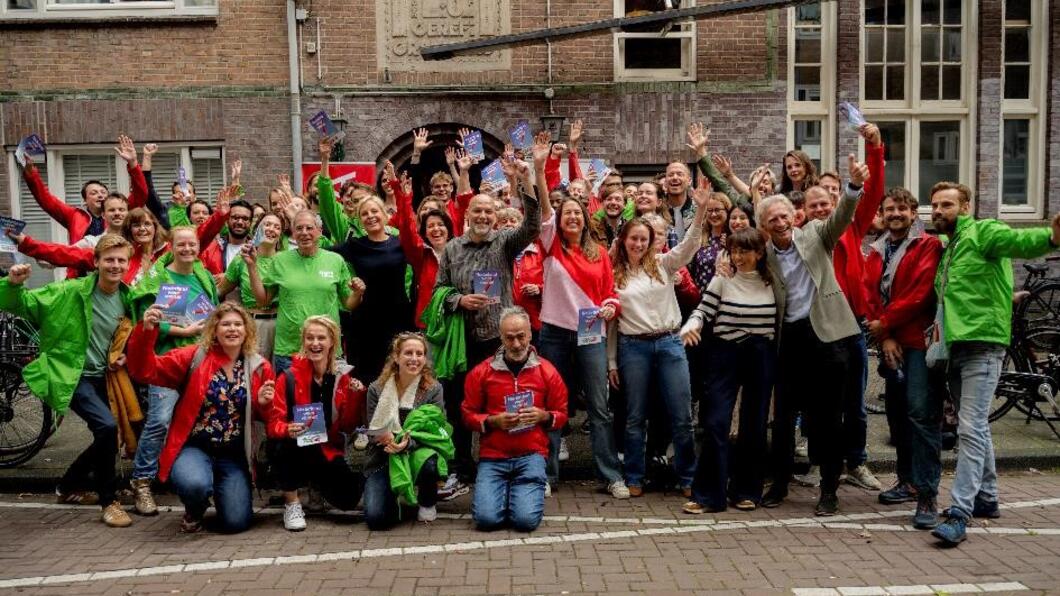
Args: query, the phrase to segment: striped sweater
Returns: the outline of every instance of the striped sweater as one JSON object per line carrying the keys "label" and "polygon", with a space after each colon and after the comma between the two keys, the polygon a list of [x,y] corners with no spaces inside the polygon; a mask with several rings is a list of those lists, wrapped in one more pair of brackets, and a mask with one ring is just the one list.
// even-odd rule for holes
{"label": "striped sweater", "polygon": [[763,336],[769,339],[774,339],[777,315],[777,309],[772,289],[764,283],[759,273],[755,272],[738,272],[731,279],[721,275],[714,276],[707,288],[700,304],[690,316],[690,323],[695,320],[702,324],[714,323],[713,332],[719,338],[730,341],[740,341],[752,335]]}

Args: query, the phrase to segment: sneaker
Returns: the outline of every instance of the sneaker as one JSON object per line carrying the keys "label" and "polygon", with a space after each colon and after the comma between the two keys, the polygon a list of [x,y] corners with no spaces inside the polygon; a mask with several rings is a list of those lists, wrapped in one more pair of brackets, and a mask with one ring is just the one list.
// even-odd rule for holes
{"label": "sneaker", "polygon": [[918,498],[916,511],[913,520],[913,524],[914,528],[924,530],[933,529],[938,526],[939,520],[937,510],[936,500],[934,496],[925,495]]}
{"label": "sneaker", "polygon": [[102,510],[101,520],[108,526],[114,528],[122,528],[132,526],[132,520],[122,507],[118,501],[114,501]]}
{"label": "sneaker", "polygon": [[964,541],[966,537],[966,533],[967,519],[962,516],[951,516],[944,522],[936,526],[932,531],[932,535],[942,541],[943,545],[948,546],[955,546]]}
{"label": "sneaker", "polygon": [[682,511],[687,514],[698,515],[706,513],[706,508],[701,504],[694,501],[690,501],[685,503],[682,507]]}
{"label": "sneaker", "polygon": [[545,483],[545,487],[544,494],[545,498],[550,498],[552,497],[552,493],[551,484],[547,482]]}
{"label": "sneaker", "polygon": [[821,477],[820,473],[819,466],[811,466],[805,475],[795,475],[791,478],[799,485],[812,488],[816,488],[820,486]]}
{"label": "sneaker", "polygon": [[140,478],[129,481],[134,494],[135,500],[134,509],[137,514],[145,516],[153,516],[158,514],[158,508],[151,491],[151,486],[152,482],[151,478]]}
{"label": "sneaker", "polygon": [[846,479],[847,483],[866,490],[873,490],[878,491],[882,489],[882,485],[879,481],[872,473],[865,464],[862,464],[849,470]]}
{"label": "sneaker", "polygon": [[418,521],[427,523],[436,521],[438,516],[436,506],[427,507],[421,506],[418,508],[417,517]]}
{"label": "sneaker", "polygon": [[561,440],[558,455],[558,461],[563,462],[570,460],[570,454],[566,438],[561,438]]}
{"label": "sneaker", "polygon": [[766,508],[775,508],[782,504],[787,495],[787,491],[775,490],[771,487],[762,498],[761,505]]}
{"label": "sneaker", "polygon": [[643,496],[643,489],[641,486],[633,485],[627,485],[627,489],[630,497],[637,498]]}
{"label": "sneaker", "polygon": [[353,443],[354,450],[362,451],[366,449],[369,443],[369,439],[366,433],[357,433]]}
{"label": "sneaker", "polygon": [[631,491],[622,480],[616,480],[608,485],[608,492],[616,499],[629,499],[631,495]]}
{"label": "sneaker", "polygon": [[836,515],[839,511],[839,503],[837,495],[834,493],[822,493],[820,496],[814,512],[815,516],[826,517]]}
{"label": "sneaker", "polygon": [[796,444],[794,452],[796,457],[807,458],[808,456],[808,440],[804,437],[800,437],[796,442]]}
{"label": "sneaker", "polygon": [[202,529],[202,519],[191,516],[189,513],[185,512],[180,523],[180,529],[181,533],[190,534],[199,533]]}
{"label": "sneaker", "polygon": [[998,502],[987,502],[976,499],[973,506],[973,518],[979,518],[996,519],[1001,516],[999,508]]}
{"label": "sneaker", "polygon": [[302,531],[306,529],[305,513],[300,502],[294,502],[285,504],[284,519],[284,526],[287,531]]}
{"label": "sneaker", "polygon": [[878,496],[878,500],[881,504],[888,505],[893,505],[900,504],[917,500],[917,491],[908,483],[896,482],[894,486],[886,491],[882,491]]}
{"label": "sneaker", "polygon": [[438,491],[438,496],[440,500],[449,501],[466,494],[470,493],[470,487],[459,480],[456,474],[450,474],[445,483]]}
{"label": "sneaker", "polygon": [[99,503],[99,499],[98,494],[92,491],[81,491],[63,492],[57,487],[55,492],[56,498],[56,502],[60,504],[85,505],[95,505]]}
{"label": "sneaker", "polygon": [[752,511],[756,510],[757,506],[755,502],[749,499],[744,499],[737,501],[734,505],[735,508],[740,511]]}

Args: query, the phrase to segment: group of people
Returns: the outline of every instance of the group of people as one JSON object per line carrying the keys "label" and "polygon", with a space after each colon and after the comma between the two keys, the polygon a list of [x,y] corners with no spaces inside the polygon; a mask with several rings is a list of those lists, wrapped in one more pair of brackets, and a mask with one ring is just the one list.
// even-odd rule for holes
{"label": "group of people", "polygon": [[[29,264],[14,265],[0,283],[0,308],[24,318],[40,329],[40,356],[23,371],[29,388],[60,414],[70,409],[86,421],[94,439],[56,487],[60,503],[99,503],[105,524],[121,528],[133,522],[116,497],[115,461],[121,443],[133,458],[131,482],[137,514],[155,515],[154,485],[168,481],[185,505],[182,531],[197,532],[212,501],[221,530],[238,533],[252,523],[252,485],[267,473],[284,493],[286,529],[306,528],[300,490],[312,484],[333,508],[363,508],[370,529],[389,528],[413,506],[420,521],[434,521],[437,501],[473,491],[472,514],[477,528],[535,529],[569,452],[565,442],[577,403],[586,409],[593,464],[602,488],[619,500],[643,496],[655,456],[672,449],[672,476],[690,514],[780,506],[794,477],[798,434],[808,438],[808,458],[819,474],[818,516],[838,514],[840,481],[882,490],[866,464],[865,389],[871,344],[879,348],[886,385],[887,416],[897,453],[897,483],[879,494],[881,504],[917,503],[914,524],[952,545],[963,540],[969,518],[998,516],[998,491],[987,413],[1009,335],[1013,282],[1010,258],[1036,258],[1060,245],[1060,216],[1048,228],[1019,230],[971,216],[971,191],[962,184],[941,181],[930,190],[933,236],[918,218],[921,201],[904,188],[884,188],[884,147],[877,126],[863,124],[865,163],[849,155],[845,181],[837,172],[820,172],[802,150],[787,151],[779,177],[765,163],[743,182],[725,156],[708,152],[710,130],[690,124],[687,145],[699,171],[698,183],[683,158],[672,162],[654,179],[627,184],[618,170],[581,172],[582,121],[575,121],[565,145],[540,132],[527,149],[506,148],[500,157],[505,183],[471,187],[476,161],[462,146],[444,149],[450,172],[427,172],[420,160],[433,143],[426,130],[417,130],[407,173],[385,162],[378,187],[351,182],[336,188],[329,175],[330,139],[320,140],[321,169],[299,196],[283,175],[260,206],[242,197],[240,161],[212,206],[196,196],[193,182],[174,182],[168,207],[158,197],[150,171],[154,145],[144,146],[142,164],[132,140],[122,136],[116,149],[128,164],[132,191],[129,197],[88,180],[78,209],[50,194],[30,160],[22,174],[34,197],[70,234],[66,245],[10,233],[22,254],[69,270],[69,279],[28,291]],[[938,512],[943,384],[959,402],[960,450],[949,510]],[[138,439],[119,432],[130,423],[108,377],[125,372],[142,387],[146,412]],[[186,286],[188,301],[206,299],[214,309],[202,322],[174,321],[158,296],[166,286]],[[363,449],[363,470],[351,468],[349,449]],[[311,434],[317,415],[324,417],[323,433]],[[473,433],[479,434],[477,463],[472,453]],[[570,181],[560,172],[566,156]]]}

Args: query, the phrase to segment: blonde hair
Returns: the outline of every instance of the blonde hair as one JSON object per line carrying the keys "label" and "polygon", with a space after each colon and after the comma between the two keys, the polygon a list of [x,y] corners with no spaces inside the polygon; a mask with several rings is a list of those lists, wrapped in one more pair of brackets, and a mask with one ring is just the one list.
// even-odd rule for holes
{"label": "blonde hair", "polygon": [[123,236],[116,234],[104,234],[97,243],[94,249],[94,257],[97,261],[105,251],[121,248],[126,248],[130,256],[133,248],[131,243]]}
{"label": "blonde hair", "polygon": [[363,210],[368,203],[375,203],[382,213],[384,218],[384,225],[386,225],[388,217],[388,212],[384,201],[379,197],[373,194],[363,197],[357,205],[357,217],[360,218]]}
{"label": "blonde hair", "polygon": [[328,361],[327,373],[336,374],[336,356],[340,342],[340,329],[338,324],[326,316],[322,315],[315,315],[306,319],[301,328],[301,339],[303,347],[299,350],[298,355],[304,358],[307,356],[304,347],[305,337],[309,327],[316,325],[324,328],[332,342],[332,345],[327,355]]}
{"label": "blonde hair", "polygon": [[[424,346],[425,356],[429,348],[427,338],[420,332],[402,332],[397,334],[391,342],[386,362],[380,375],[375,382],[381,389],[394,376],[398,374],[399,366],[397,359],[404,343],[413,340],[418,341]],[[417,392],[421,393],[431,388],[438,382],[429,359],[425,363],[421,373],[420,383]]]}
{"label": "blonde hair", "polygon": [[243,321],[245,329],[245,336],[241,350],[244,357],[248,357],[257,353],[257,342],[256,325],[252,317],[242,306],[229,302],[221,302],[206,320],[203,332],[199,339],[198,344],[207,351],[211,349],[216,341],[216,335],[217,327],[223,317],[228,314],[234,313],[240,316]]}
{"label": "blonde hair", "polygon": [[198,235],[197,228],[189,225],[183,226],[176,226],[172,227],[169,233],[170,238],[170,242],[175,243],[176,235],[180,232],[185,232],[190,233],[198,242]]}

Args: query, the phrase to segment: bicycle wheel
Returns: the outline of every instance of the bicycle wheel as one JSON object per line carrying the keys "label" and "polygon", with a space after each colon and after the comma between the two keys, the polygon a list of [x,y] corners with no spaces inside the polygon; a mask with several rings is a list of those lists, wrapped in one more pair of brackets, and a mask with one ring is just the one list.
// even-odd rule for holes
{"label": "bicycle wheel", "polygon": [[0,468],[13,467],[31,459],[43,446],[53,429],[53,413],[51,409],[31,393],[21,378],[20,367],[10,363],[0,363]]}
{"label": "bicycle wheel", "polygon": [[[1022,343],[1022,366],[1017,369],[1021,372],[1025,372],[1043,375],[1055,381],[1060,382],[1060,326],[1029,329]],[[1037,394],[1015,401],[1014,406],[1022,413],[1036,419],[1042,419],[1042,414],[1030,407],[1031,397],[1036,402],[1044,401]]]}
{"label": "bicycle wheel", "polygon": [[1044,326],[1055,327],[1060,326],[1060,280],[1047,280],[1038,284],[1031,290],[1029,295],[1021,302],[1018,311],[1018,316],[1023,321],[1025,329],[1029,330]]}
{"label": "bicycle wheel", "polygon": [[[1021,401],[1022,395],[1018,392],[1014,393],[1008,386],[999,386],[995,391],[988,415],[988,421],[993,422],[1002,417]],[[1002,376],[1006,372],[1026,372],[1025,360],[1019,351],[1010,346],[1006,349],[1002,364]]]}

